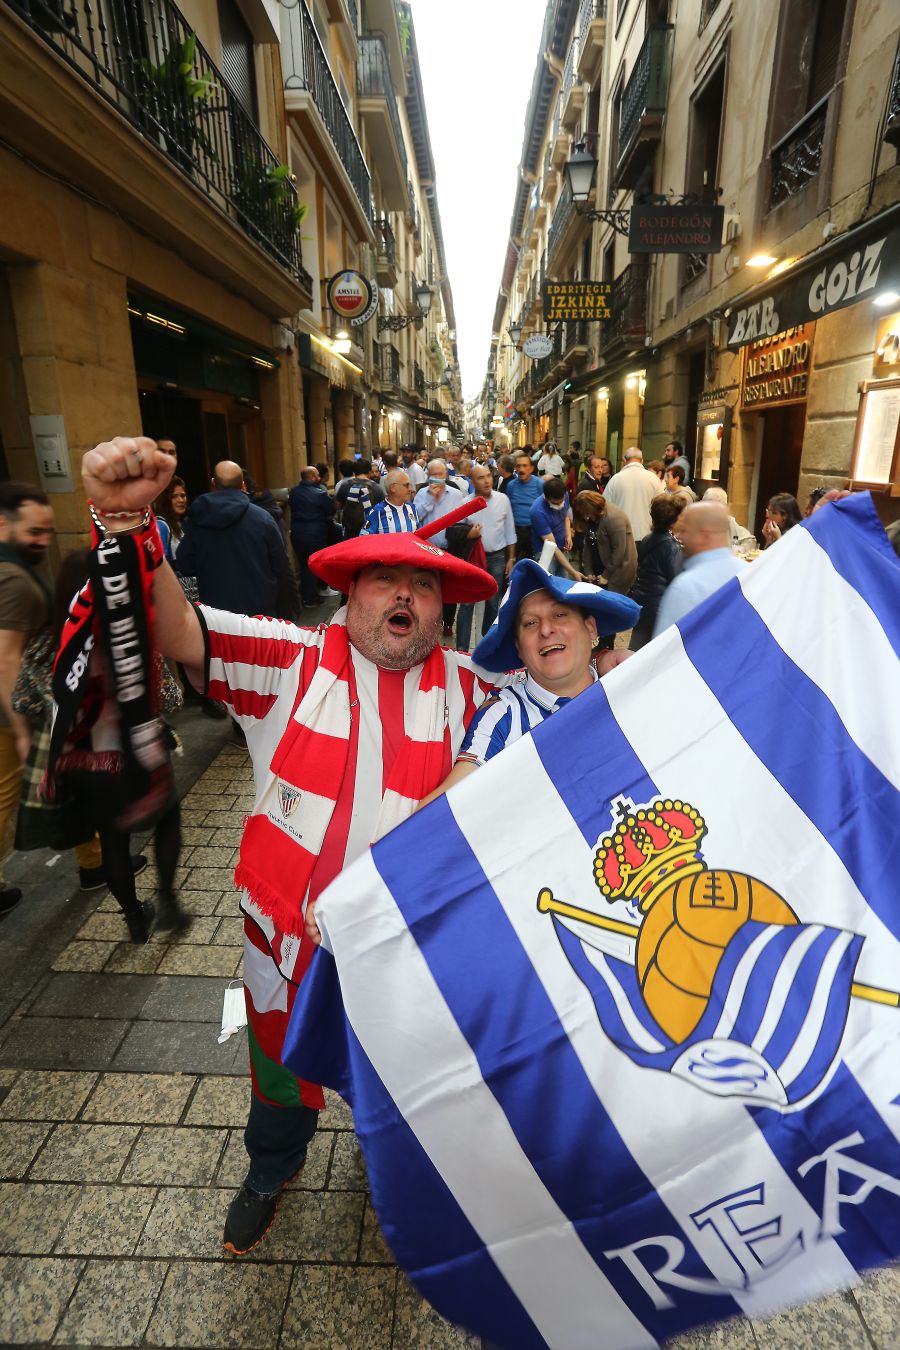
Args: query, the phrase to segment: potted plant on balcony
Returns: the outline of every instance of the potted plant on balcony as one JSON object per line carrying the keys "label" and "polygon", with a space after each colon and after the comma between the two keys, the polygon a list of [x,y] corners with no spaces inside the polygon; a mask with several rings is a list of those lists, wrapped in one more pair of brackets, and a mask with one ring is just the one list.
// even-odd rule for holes
{"label": "potted plant on balcony", "polygon": [[196,143],[211,159],[216,160],[215,152],[200,122],[217,87],[211,73],[196,75],[194,67],[198,35],[192,31],[183,41],[173,46],[158,66],[146,58],[139,62],[137,83],[144,110],[162,135],[167,153],[187,174],[193,170],[195,160],[194,147]]}
{"label": "potted plant on balcony", "polygon": [[232,195],[240,224],[250,236],[270,251],[273,243],[288,259],[294,255],[295,237],[308,211],[307,205],[298,202],[293,187],[295,179],[288,164],[264,164],[256,153],[245,157],[238,155],[233,172]]}

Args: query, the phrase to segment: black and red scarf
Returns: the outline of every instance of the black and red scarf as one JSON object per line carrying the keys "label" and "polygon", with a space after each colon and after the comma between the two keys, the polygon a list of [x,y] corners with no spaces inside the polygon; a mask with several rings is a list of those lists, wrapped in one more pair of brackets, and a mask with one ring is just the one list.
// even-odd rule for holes
{"label": "black and red scarf", "polygon": [[[135,534],[102,534],[94,523],[88,563],[88,580],[72,601],[61,636],[52,679],[54,706],[47,779],[51,791],[55,774],[77,768],[121,774],[123,808],[115,823],[118,829],[129,832],[153,825],[172,797],[173,783],[164,725],[158,716],[154,653],[154,615],[152,573],[163,562],[164,550],[156,523],[151,514],[148,525]],[[105,702],[113,700],[118,712],[121,752],[97,753],[90,748],[91,731]]]}

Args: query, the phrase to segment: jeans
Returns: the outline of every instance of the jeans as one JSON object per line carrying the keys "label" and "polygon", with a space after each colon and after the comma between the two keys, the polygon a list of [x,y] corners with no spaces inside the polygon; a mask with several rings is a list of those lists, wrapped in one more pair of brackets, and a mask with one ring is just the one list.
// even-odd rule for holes
{"label": "jeans", "polygon": [[[486,553],[487,570],[497,583],[497,594],[484,602],[484,613],[481,631],[481,637],[487,632],[496,617],[506,586],[505,570],[506,566],[506,549]],[[469,651],[471,646],[471,633],[474,608],[474,604],[465,604],[460,606],[456,630],[457,648],[462,651]]]}
{"label": "jeans", "polygon": [[306,1159],[307,1148],[316,1131],[319,1111],[305,1106],[277,1106],[264,1101],[253,1094],[244,1138],[245,1146],[251,1160],[246,1183],[259,1194],[273,1194],[295,1175]]}
{"label": "jeans", "polygon": [[516,561],[533,556],[533,537],[530,523],[525,526],[516,525]]}

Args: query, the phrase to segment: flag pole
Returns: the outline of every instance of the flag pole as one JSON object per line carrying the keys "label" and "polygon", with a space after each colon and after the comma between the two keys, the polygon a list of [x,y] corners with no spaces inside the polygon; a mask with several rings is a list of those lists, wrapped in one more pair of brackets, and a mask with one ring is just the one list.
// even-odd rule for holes
{"label": "flag pole", "polygon": [[[638,926],[598,915],[590,911],[555,899],[548,888],[542,888],[538,894],[537,903],[538,910],[543,913],[553,912],[571,919],[587,923],[595,927],[634,939],[638,937],[640,930]],[[851,986],[851,995],[856,998],[890,1007],[900,1008],[900,992],[869,985],[854,981]]]}

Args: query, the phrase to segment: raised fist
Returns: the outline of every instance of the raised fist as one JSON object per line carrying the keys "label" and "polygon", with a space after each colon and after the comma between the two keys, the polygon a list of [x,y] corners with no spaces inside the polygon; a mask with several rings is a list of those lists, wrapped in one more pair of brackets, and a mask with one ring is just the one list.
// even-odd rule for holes
{"label": "raised fist", "polygon": [[111,441],[102,443],[85,454],[82,461],[82,476],[86,492],[99,512],[144,511],[168,485],[176,466],[175,457],[157,449],[155,442],[147,437],[116,437]]}

